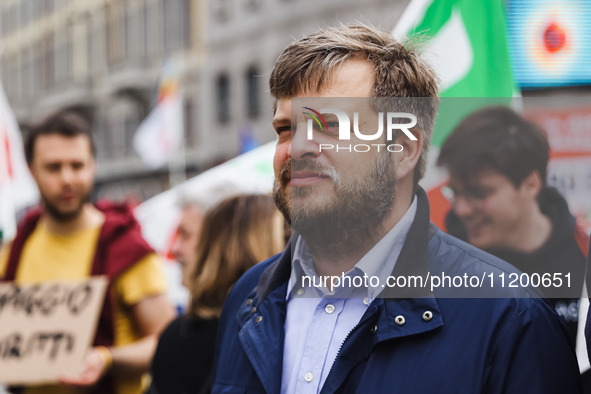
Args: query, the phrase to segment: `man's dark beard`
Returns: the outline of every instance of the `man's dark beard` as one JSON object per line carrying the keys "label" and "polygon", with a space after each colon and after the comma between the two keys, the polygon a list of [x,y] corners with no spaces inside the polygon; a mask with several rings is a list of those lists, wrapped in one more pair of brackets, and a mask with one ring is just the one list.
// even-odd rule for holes
{"label": "man's dark beard", "polygon": [[395,170],[391,158],[387,153],[380,155],[370,173],[350,181],[346,185],[341,182],[335,182],[335,203],[322,209],[308,211],[305,206],[298,205],[298,199],[313,191],[308,188],[292,186],[289,202],[285,190],[291,176],[292,166],[294,171],[309,171],[322,172],[323,168],[312,160],[292,160],[284,165],[281,172],[280,179],[275,181],[274,190],[274,198],[278,208],[295,230],[307,239],[325,243],[332,246],[361,242],[371,237],[379,230],[380,226],[392,207],[395,196],[394,188],[396,183]]}
{"label": "man's dark beard", "polygon": [[53,219],[59,222],[64,223],[71,221],[78,217],[84,206],[84,205],[90,201],[90,195],[88,194],[82,198],[78,207],[74,210],[69,212],[65,212],[61,211],[58,207],[51,203],[45,196],[41,195],[42,199],[44,203],[44,211]]}

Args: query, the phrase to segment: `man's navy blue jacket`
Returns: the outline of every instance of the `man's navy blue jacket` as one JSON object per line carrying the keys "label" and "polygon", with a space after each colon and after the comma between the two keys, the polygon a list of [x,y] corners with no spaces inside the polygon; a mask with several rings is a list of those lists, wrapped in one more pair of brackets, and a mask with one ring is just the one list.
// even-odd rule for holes
{"label": "man's navy blue jacket", "polygon": [[[512,266],[441,231],[429,222],[429,206],[425,192],[419,189],[417,213],[392,275],[442,275],[494,275],[493,288],[475,291],[471,289],[450,292],[446,290],[431,292],[430,288],[390,289],[389,298],[376,298],[344,342],[323,386],[321,393],[455,393],[537,393],[581,393],[577,362],[563,326],[555,312],[532,289],[514,288],[501,288],[499,274],[520,273]],[[279,393],[281,388],[287,284],[291,268],[291,249],[289,244],[285,252],[253,267],[238,281],[227,300],[221,317],[216,355],[214,393]],[[396,324],[396,316],[404,316],[405,324]],[[430,311],[433,317],[424,319],[425,311]],[[504,298],[471,298],[472,296],[499,297]],[[462,295],[469,298],[453,298]]]}

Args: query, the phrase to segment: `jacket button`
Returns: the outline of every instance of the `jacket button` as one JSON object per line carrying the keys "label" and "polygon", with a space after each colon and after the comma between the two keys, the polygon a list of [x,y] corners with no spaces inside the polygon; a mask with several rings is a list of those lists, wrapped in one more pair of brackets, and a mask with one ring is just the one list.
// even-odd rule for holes
{"label": "jacket button", "polygon": [[399,326],[403,326],[405,324],[405,320],[404,316],[400,315],[397,315],[395,319],[395,323]]}
{"label": "jacket button", "polygon": [[249,298],[246,302],[246,306],[250,306],[253,302],[253,301],[252,297],[250,300]]}
{"label": "jacket button", "polygon": [[375,334],[377,331],[377,325],[374,325],[371,329],[371,334]]}
{"label": "jacket button", "polygon": [[430,311],[425,311],[422,316],[423,320],[426,322],[431,321],[433,317],[433,313]]}
{"label": "jacket button", "polygon": [[256,307],[252,307],[251,312],[251,314],[254,314],[256,311],[257,310]]}
{"label": "jacket button", "polygon": [[260,315],[255,318],[255,323],[260,323],[262,320],[263,319],[262,316],[260,316]]}

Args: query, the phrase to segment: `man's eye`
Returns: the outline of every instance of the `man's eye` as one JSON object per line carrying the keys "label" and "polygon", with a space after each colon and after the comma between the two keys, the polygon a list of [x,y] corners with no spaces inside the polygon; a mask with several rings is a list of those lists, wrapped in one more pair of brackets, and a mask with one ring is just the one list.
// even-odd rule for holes
{"label": "man's eye", "polygon": [[473,198],[478,199],[485,199],[490,196],[494,193],[494,191],[489,189],[476,189],[469,191],[469,195]]}
{"label": "man's eye", "polygon": [[339,123],[337,122],[326,122],[326,126],[323,122],[322,127],[322,128],[318,130],[328,135],[333,136],[338,135],[339,131]]}
{"label": "man's eye", "polygon": [[284,132],[288,132],[291,131],[291,126],[280,126],[282,127],[277,127],[276,130],[277,134],[280,134]]}
{"label": "man's eye", "polygon": [[328,128],[327,132],[332,133],[338,133],[339,129],[339,123],[337,122],[327,122],[327,126]]}

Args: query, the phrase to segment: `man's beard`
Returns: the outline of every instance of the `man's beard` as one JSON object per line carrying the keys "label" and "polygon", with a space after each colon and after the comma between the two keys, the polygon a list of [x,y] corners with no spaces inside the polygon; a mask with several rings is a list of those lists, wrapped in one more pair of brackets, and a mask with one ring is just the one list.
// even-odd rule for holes
{"label": "man's beard", "polygon": [[[396,177],[393,162],[388,153],[384,151],[378,158],[370,171],[347,180],[342,180],[338,173],[332,168],[323,167],[313,160],[292,160],[284,165],[280,174],[280,179],[275,180],[273,195],[277,206],[293,229],[309,240],[324,242],[333,246],[361,242],[371,237],[380,230],[380,226],[391,209],[395,198]],[[300,187],[291,187],[291,196],[287,195],[287,186],[290,180],[292,168],[295,171],[313,171],[325,176],[334,183],[334,199],[321,207],[316,206],[313,201],[303,202],[302,199],[314,193],[314,186]]]}
{"label": "man's beard", "polygon": [[68,211],[63,211],[42,194],[41,195],[42,199],[44,203],[44,212],[48,214],[50,217],[56,221],[64,223],[71,221],[77,218],[81,212],[85,204],[90,201],[90,193],[87,193],[82,197],[78,206],[74,210]]}

